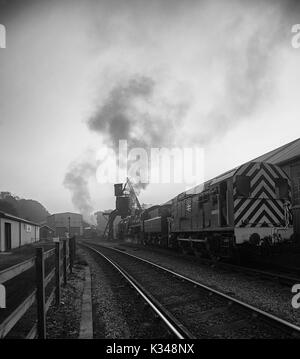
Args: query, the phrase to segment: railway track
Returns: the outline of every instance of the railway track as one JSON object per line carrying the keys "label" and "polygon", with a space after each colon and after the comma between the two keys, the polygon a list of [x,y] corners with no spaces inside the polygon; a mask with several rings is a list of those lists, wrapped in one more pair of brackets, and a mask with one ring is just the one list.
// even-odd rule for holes
{"label": "railway track", "polygon": [[169,312],[164,308],[161,305],[152,295],[125,270],[113,260],[95,248],[87,245],[83,245],[83,247],[87,248],[97,254],[103,259],[110,264],[135,291],[142,299],[147,306],[153,311],[155,318],[161,321],[165,327],[169,335],[167,335],[173,337],[176,339],[195,339],[195,337]]}
{"label": "railway track", "polygon": [[300,274],[298,268],[277,267],[273,267],[257,268],[253,267],[222,262],[216,262],[210,259],[197,258],[197,262],[215,267],[218,269],[234,272],[242,273],[259,278],[275,281],[285,286],[291,287],[296,283],[300,283]]}
{"label": "railway track", "polygon": [[[191,260],[191,258],[197,263],[207,265],[215,268],[219,270],[223,270],[232,272],[243,273],[250,276],[256,277],[261,279],[266,280],[274,281],[282,285],[292,287],[296,283],[300,283],[300,269],[298,268],[287,267],[277,266],[270,266],[263,268],[258,268],[242,265],[238,265],[224,262],[220,261],[214,261],[210,259],[193,256],[190,254],[180,254],[186,259]],[[152,251],[156,251],[160,253],[160,250],[155,247],[149,247]],[[174,255],[173,253],[167,250],[164,250],[163,253],[169,252],[168,255]]]}
{"label": "railway track", "polygon": [[98,254],[116,268],[127,280],[143,298],[168,329],[177,338],[183,339],[190,338],[300,338],[300,327],[286,321],[262,310],[254,307],[219,291],[214,288],[209,287],[161,266],[118,249],[114,249],[99,245],[81,243],[83,247],[88,248]]}
{"label": "railway track", "polygon": [[[292,269],[294,268],[286,268],[286,274],[279,273],[276,268],[272,269],[267,268],[265,269],[259,269],[250,267],[231,264],[225,263],[220,263],[216,264],[217,268],[238,272],[243,273],[248,275],[253,276],[260,278],[278,282],[283,285],[291,287],[296,283],[300,283],[300,275],[296,275],[293,273],[297,272]],[[214,265],[212,261],[209,264]]]}

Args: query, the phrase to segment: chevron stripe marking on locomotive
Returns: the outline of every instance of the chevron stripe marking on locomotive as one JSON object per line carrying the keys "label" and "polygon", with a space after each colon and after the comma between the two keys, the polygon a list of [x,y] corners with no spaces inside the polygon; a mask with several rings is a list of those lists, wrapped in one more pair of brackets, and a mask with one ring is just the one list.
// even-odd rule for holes
{"label": "chevron stripe marking on locomotive", "polygon": [[286,173],[278,166],[271,166],[271,165],[267,163],[263,163],[264,166],[269,168],[269,170],[274,172],[276,175],[276,177],[279,177],[288,178]]}
{"label": "chevron stripe marking on locomotive", "polygon": [[[243,198],[239,200],[235,200],[234,205],[235,203],[234,210],[234,211],[237,217],[236,216],[235,223],[237,223],[240,219],[240,218],[245,216],[252,207],[257,203],[262,203],[262,200],[259,198],[253,198],[249,199],[245,198]],[[272,199],[273,200],[268,200],[267,202],[279,216],[283,216],[284,214],[283,203],[280,201]]]}
{"label": "chevron stripe marking on locomotive", "polygon": [[[267,163],[263,163],[264,168],[268,167],[267,168],[267,171],[270,171],[271,175],[275,177],[273,178],[282,178],[286,179],[289,187],[288,196],[288,200],[291,201],[291,188],[290,190],[291,183],[289,178],[285,172],[279,167],[275,166],[271,166],[271,165]],[[275,182],[274,185],[275,187]]]}
{"label": "chevron stripe marking on locomotive", "polygon": [[266,223],[274,225],[279,225],[279,227],[282,223],[282,219],[280,217],[274,224],[274,220],[275,219],[271,218],[270,214],[271,213],[266,210],[264,211],[262,211],[259,216],[255,219],[252,220],[252,226],[253,226],[257,223],[261,223],[262,221],[262,216],[267,216],[269,218],[269,222]]}
{"label": "chevron stripe marking on locomotive", "polygon": [[254,200],[249,200],[248,205],[237,217],[235,220],[235,225],[238,226],[243,224],[243,222],[252,223],[257,221],[257,217],[264,211],[267,212],[270,219],[270,223],[274,225],[280,224],[282,220],[284,215],[283,208],[278,208],[276,202],[277,201],[272,201],[264,199],[252,199]]}
{"label": "chevron stripe marking on locomotive", "polygon": [[270,194],[270,191],[265,187],[267,186],[260,185],[252,194],[253,197],[260,198],[265,198],[274,199],[275,196],[273,191],[272,190]]}
{"label": "chevron stripe marking on locomotive", "polygon": [[[257,163],[252,163],[241,173],[238,171],[239,176],[240,175],[246,175],[250,177],[250,181],[257,172],[259,172],[259,164]],[[233,191],[233,195],[236,196],[236,186],[234,186]]]}
{"label": "chevron stripe marking on locomotive", "polygon": [[[236,215],[240,216],[241,213],[242,215],[257,201],[257,199],[243,198],[241,202],[239,203],[243,203],[238,207],[238,206],[234,208],[234,211]],[[237,216],[236,220],[238,218]]]}
{"label": "chevron stripe marking on locomotive", "polygon": [[[275,197],[275,193],[273,189],[275,185],[274,181],[274,177],[267,172],[264,168],[259,168],[259,163],[255,168],[251,168],[251,174],[248,172],[246,170],[240,173],[237,173],[237,175],[241,175],[249,177],[250,181],[251,190],[252,192],[261,181],[265,181],[268,186],[269,186],[269,190],[274,193]],[[234,186],[234,194],[236,197],[236,186]]]}
{"label": "chevron stripe marking on locomotive", "polygon": [[237,171],[236,175],[241,175],[248,176],[250,180],[250,198],[240,198],[237,196],[236,185],[236,181],[234,181],[234,207],[235,219],[234,221],[236,226],[246,226],[244,225],[255,226],[259,221],[264,221],[271,224],[276,225],[280,224],[283,220],[284,214],[283,202],[276,198],[275,180],[278,178],[285,178],[289,181],[288,177],[282,169],[267,163],[251,163],[242,167]]}
{"label": "chevron stripe marking on locomotive", "polygon": [[238,213],[236,210],[237,217],[235,218],[235,222],[236,224],[242,221],[243,220],[250,220],[251,217],[255,211],[258,211],[261,206],[266,202],[269,208],[269,209],[276,213],[280,218],[279,217],[280,221],[281,219],[284,214],[283,209],[276,201],[272,201],[264,199],[248,199],[243,207],[243,209],[242,207]]}
{"label": "chevron stripe marking on locomotive", "polygon": [[[271,195],[273,199],[276,196],[274,188],[275,187],[275,183],[273,186],[267,180],[262,177],[254,184],[256,185],[251,186],[250,191],[251,189],[251,197],[258,197],[258,195],[254,195],[255,191],[257,194],[262,191],[263,193],[264,191],[266,195]],[[260,187],[257,192],[257,187]]]}
{"label": "chevron stripe marking on locomotive", "polygon": [[269,174],[269,176],[275,179],[276,178],[284,178],[288,180],[289,182],[289,179],[282,169],[278,168],[280,167],[276,168],[274,165],[273,167],[266,163],[263,163],[262,165],[267,173]]}
{"label": "chevron stripe marking on locomotive", "polygon": [[[267,163],[262,163],[262,165],[267,172],[274,178],[282,177],[283,176],[271,167],[273,166],[271,166]],[[286,177],[285,174],[284,177]]]}
{"label": "chevron stripe marking on locomotive", "polygon": [[256,222],[247,223],[243,223],[238,226],[243,228],[248,227],[261,227],[265,226],[265,224],[273,226],[272,221],[272,219],[268,213],[264,210],[260,215]]}
{"label": "chevron stripe marking on locomotive", "polygon": [[260,193],[261,196],[263,194],[268,197],[275,198],[276,194],[275,189],[275,182],[273,185],[263,177],[262,177],[254,184],[256,185],[251,186],[251,197],[258,197],[258,193]]}
{"label": "chevron stripe marking on locomotive", "polygon": [[[278,202],[278,200],[274,200],[274,195],[270,194],[266,187],[261,187],[260,191],[257,192],[255,197],[254,199],[251,195],[251,198],[236,198],[234,201],[234,211],[235,213],[239,213],[244,212],[247,206],[249,210],[249,206],[256,201],[260,199],[267,198],[273,201],[274,205],[281,211],[282,210],[282,206]],[[253,201],[250,203],[251,199]]]}
{"label": "chevron stripe marking on locomotive", "polygon": [[279,213],[272,207],[270,203],[266,202],[262,205],[261,205],[257,211],[249,213],[249,222],[257,222],[257,218],[261,213],[261,212],[265,211],[269,214],[271,215],[272,223],[280,223],[283,213]]}

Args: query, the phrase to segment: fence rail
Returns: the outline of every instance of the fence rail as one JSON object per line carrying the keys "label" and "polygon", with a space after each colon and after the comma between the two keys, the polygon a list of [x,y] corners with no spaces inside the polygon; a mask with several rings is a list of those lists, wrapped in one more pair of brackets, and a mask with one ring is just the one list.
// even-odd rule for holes
{"label": "fence rail", "polygon": [[[61,288],[62,281],[65,286],[67,283],[67,272],[72,273],[74,263],[76,248],[75,236],[69,239],[64,239],[55,243],[55,248],[45,252],[42,247],[37,246],[35,256],[23,262],[10,267],[0,272],[0,284],[17,277],[31,268],[35,267],[35,287],[31,293],[23,300],[21,304],[0,323],[0,338],[5,338],[8,334],[35,302],[37,303],[37,319],[35,324],[26,335],[26,339],[33,339],[37,337],[40,339],[45,339],[47,335],[46,330],[46,314],[54,298],[56,307],[60,304]],[[55,263],[54,267],[50,271],[45,277],[45,261],[54,255]],[[46,288],[51,282],[55,277],[55,283],[47,299],[45,293]]]}

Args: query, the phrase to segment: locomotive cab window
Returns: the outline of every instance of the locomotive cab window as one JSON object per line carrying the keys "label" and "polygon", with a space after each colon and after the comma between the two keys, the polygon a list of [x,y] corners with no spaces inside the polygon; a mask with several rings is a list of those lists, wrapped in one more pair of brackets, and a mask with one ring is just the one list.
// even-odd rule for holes
{"label": "locomotive cab window", "polygon": [[283,178],[279,178],[275,179],[275,189],[277,198],[288,198],[288,183],[287,179]]}
{"label": "locomotive cab window", "polygon": [[250,177],[248,176],[243,175],[240,175],[236,176],[236,183],[237,195],[239,196],[246,197],[250,197]]}

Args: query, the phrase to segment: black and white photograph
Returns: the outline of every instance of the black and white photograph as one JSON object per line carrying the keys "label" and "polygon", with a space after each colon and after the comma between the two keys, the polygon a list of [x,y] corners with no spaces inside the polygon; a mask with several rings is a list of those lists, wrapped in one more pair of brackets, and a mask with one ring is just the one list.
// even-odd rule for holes
{"label": "black and white photograph", "polygon": [[0,0],[0,344],[15,341],[26,343],[70,341],[84,344],[88,356],[89,345],[96,342],[99,354],[112,358],[170,356],[201,357],[204,345],[215,347],[214,343],[235,343],[239,340],[300,340],[300,1],[294,0]]}

